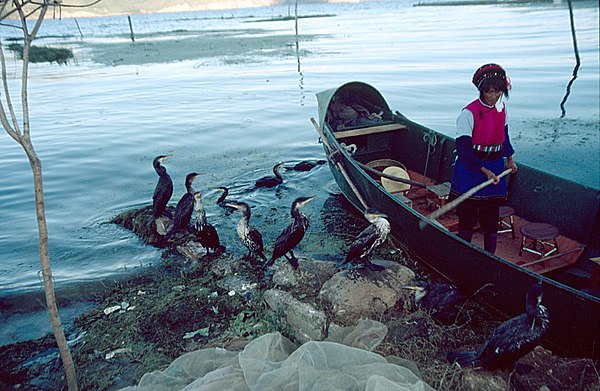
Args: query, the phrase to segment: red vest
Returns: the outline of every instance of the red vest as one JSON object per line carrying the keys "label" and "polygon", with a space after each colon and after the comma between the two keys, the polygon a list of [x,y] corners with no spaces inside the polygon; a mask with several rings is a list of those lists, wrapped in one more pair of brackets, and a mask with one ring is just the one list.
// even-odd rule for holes
{"label": "red vest", "polygon": [[473,114],[474,124],[472,134],[472,142],[474,146],[481,146],[502,145],[505,139],[505,134],[506,112],[504,107],[499,113],[495,107],[490,108],[482,104],[478,98],[465,107]]}

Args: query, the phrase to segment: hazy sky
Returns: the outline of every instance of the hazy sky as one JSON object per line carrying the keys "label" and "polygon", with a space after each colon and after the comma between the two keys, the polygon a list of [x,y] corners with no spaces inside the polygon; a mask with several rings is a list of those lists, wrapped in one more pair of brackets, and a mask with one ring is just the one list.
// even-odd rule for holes
{"label": "hazy sky", "polygon": [[[179,12],[201,10],[209,10],[226,9],[245,8],[269,6],[279,4],[295,4],[295,0],[188,0],[181,1],[151,0],[104,0],[90,7],[81,8],[79,7],[70,7],[67,5],[75,5],[79,6],[92,3],[94,0],[63,0],[62,17],[79,17],[105,15],[128,14],[162,12]],[[314,0],[309,2],[327,2],[329,0]],[[306,3],[310,1],[305,0],[299,0],[299,4]],[[341,0],[333,0],[337,3]]]}

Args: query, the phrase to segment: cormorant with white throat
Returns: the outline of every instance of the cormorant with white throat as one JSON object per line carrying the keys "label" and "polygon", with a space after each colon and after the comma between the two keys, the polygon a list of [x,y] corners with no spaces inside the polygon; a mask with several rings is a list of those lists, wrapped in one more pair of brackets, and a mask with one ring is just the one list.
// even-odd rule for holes
{"label": "cormorant with white throat", "polygon": [[479,351],[467,352],[448,352],[447,357],[448,361],[452,363],[456,362],[462,367],[470,365],[479,366],[489,370],[500,369],[512,369],[519,359],[530,352],[539,344],[549,327],[549,318],[546,308],[541,304],[543,292],[542,293],[541,281],[529,288],[526,297],[526,312],[508,320],[498,326],[492,333]]}
{"label": "cormorant with white throat", "polygon": [[[272,256],[267,265],[272,265],[274,261],[282,256],[286,258],[293,268],[297,269],[299,265],[298,261],[293,252],[293,250],[301,241],[309,225],[309,221],[306,215],[302,214],[299,209],[315,198],[315,196],[309,197],[300,197],[296,198],[291,207],[291,215],[293,220],[278,237],[275,242]],[[290,255],[288,258],[288,252]]]}
{"label": "cormorant with white throat", "polygon": [[194,226],[196,235],[200,243],[206,250],[208,255],[212,249],[213,254],[220,250],[220,243],[218,234],[214,226],[208,223],[202,200],[202,193],[198,191],[194,193],[194,209],[196,212],[196,220]]}
{"label": "cormorant with white throat", "polygon": [[234,208],[242,212],[242,217],[239,221],[236,228],[237,233],[243,244],[248,250],[248,257],[258,257],[265,262],[268,262],[263,252],[263,241],[262,236],[258,230],[249,224],[249,222],[251,215],[250,208],[248,204],[244,202],[236,202],[232,201],[226,203],[226,206]]}
{"label": "cormorant with white throat", "polygon": [[369,261],[368,258],[372,252],[384,242],[391,230],[390,224],[386,219],[387,215],[380,212],[373,208],[368,208],[364,211],[364,215],[370,225],[359,234],[351,245],[344,261],[337,264],[338,269],[349,263],[354,265],[361,264],[373,271],[379,271],[385,269],[383,266],[377,265]]}
{"label": "cormorant with white throat", "polygon": [[167,205],[173,193],[173,183],[166,169],[162,164],[168,157],[168,155],[160,155],[153,159],[153,166],[159,177],[159,179],[156,185],[153,196],[153,217],[156,218],[160,217],[165,213]]}
{"label": "cormorant with white throat", "polygon": [[194,179],[200,175],[194,172],[187,175],[185,182],[186,192],[179,201],[176,206],[172,227],[164,238],[165,241],[170,239],[175,233],[189,225],[194,208],[194,199],[193,195],[195,191],[192,186]]}
{"label": "cormorant with white throat", "polygon": [[255,187],[264,188],[269,188],[277,186],[283,182],[283,178],[279,170],[283,167],[284,163],[280,162],[274,166],[272,170],[273,170],[274,176],[266,176],[259,179],[255,182]]}

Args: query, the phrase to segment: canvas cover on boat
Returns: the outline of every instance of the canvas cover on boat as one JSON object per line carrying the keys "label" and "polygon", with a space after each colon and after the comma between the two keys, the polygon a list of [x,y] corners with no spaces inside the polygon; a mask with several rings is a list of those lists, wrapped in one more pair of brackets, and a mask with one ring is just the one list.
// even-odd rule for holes
{"label": "canvas cover on boat", "polygon": [[392,113],[386,101],[376,88],[362,82],[349,82],[339,87],[323,91],[316,94],[318,103],[319,115],[319,124],[323,127],[326,121],[333,131],[337,131],[370,126],[381,125],[392,122]]}
{"label": "canvas cover on boat", "polygon": [[311,341],[298,346],[277,332],[264,335],[252,341],[240,352],[234,352],[219,348],[207,348],[184,354],[178,358],[166,369],[149,373],[143,376],[138,385],[125,388],[121,391],[158,391],[167,390],[228,391],[257,390],[263,391],[296,390],[323,390],[415,391],[434,390],[406,367],[398,364],[402,360],[392,357],[386,358],[371,351],[381,342],[387,333],[387,328],[382,323],[370,320],[363,320],[353,327],[345,327],[326,341]]}

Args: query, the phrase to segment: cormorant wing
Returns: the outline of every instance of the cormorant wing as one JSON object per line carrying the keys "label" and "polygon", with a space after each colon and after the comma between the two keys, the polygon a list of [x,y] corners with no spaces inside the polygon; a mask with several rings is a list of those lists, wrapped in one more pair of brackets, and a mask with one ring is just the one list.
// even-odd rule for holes
{"label": "cormorant wing", "polygon": [[253,245],[254,247],[253,251],[259,252],[262,253],[263,249],[263,243],[262,236],[258,230],[252,227],[249,227],[249,231],[248,233],[249,239]]}
{"label": "cormorant wing", "polygon": [[274,260],[282,256],[289,251],[294,249],[298,245],[302,239],[305,233],[305,227],[302,223],[298,224],[295,220],[284,229],[284,230],[277,238],[275,242],[273,251],[272,260]]}
{"label": "cormorant wing", "polygon": [[362,231],[356,238],[354,242],[352,243],[350,248],[345,259],[345,262],[351,262],[359,259],[364,256],[367,250],[371,248],[371,247],[378,237],[376,229],[374,225],[370,225]]}
{"label": "cormorant wing", "polygon": [[504,322],[493,331],[481,351],[480,357],[481,365],[488,369],[494,369],[498,368],[505,369],[511,368],[519,358],[530,352],[539,343],[539,338],[531,334],[530,330],[531,326],[525,313]]}

